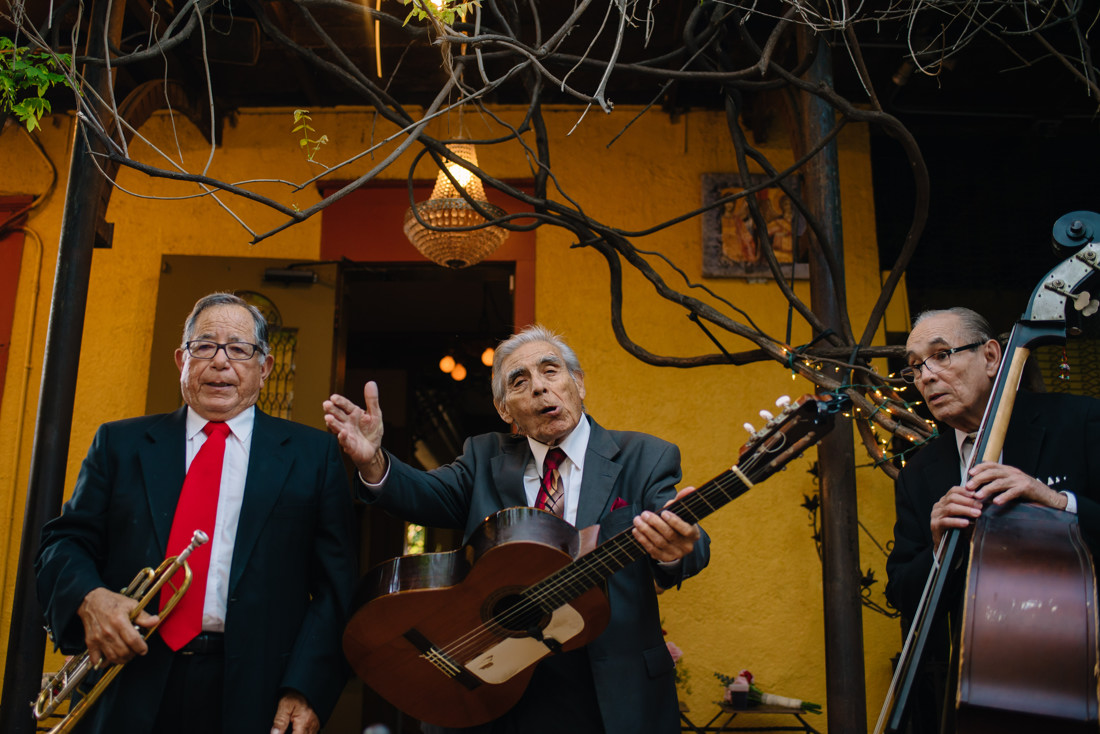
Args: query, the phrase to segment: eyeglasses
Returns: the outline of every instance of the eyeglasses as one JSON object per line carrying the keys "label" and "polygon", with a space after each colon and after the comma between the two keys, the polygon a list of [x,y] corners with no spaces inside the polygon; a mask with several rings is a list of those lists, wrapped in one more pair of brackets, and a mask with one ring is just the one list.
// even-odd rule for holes
{"label": "eyeglasses", "polygon": [[909,383],[916,383],[922,367],[928,368],[929,373],[938,373],[950,365],[952,354],[981,347],[986,342],[980,341],[966,345],[939,351],[929,356],[925,361],[902,368],[899,372],[900,377]]}
{"label": "eyeglasses", "polygon": [[213,360],[219,350],[224,350],[227,359],[237,361],[244,361],[252,358],[259,349],[259,346],[251,343],[243,342],[218,343],[204,340],[197,340],[186,342],[185,348],[192,357],[203,360]]}

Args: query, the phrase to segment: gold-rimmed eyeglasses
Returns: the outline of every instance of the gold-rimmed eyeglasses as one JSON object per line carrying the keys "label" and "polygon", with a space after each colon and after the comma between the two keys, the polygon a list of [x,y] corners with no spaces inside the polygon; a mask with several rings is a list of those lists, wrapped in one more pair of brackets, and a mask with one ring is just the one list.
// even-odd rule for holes
{"label": "gold-rimmed eyeglasses", "polygon": [[974,349],[983,345],[985,341],[980,341],[965,345],[935,352],[922,362],[902,368],[899,372],[900,377],[910,384],[916,383],[922,368],[927,368],[930,373],[937,373],[950,366],[951,356],[955,353]]}

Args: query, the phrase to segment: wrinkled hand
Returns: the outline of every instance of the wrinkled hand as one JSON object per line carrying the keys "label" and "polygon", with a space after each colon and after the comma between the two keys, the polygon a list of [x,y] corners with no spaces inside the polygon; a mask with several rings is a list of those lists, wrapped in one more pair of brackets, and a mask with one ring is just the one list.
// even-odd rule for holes
{"label": "wrinkled hand", "polygon": [[1029,501],[1061,510],[1065,508],[1068,502],[1067,498],[1038,479],[1027,474],[1015,467],[991,462],[983,462],[970,469],[970,478],[965,485],[967,489],[973,490],[977,499],[983,501],[990,501],[994,504],[1003,505],[1013,500]]}
{"label": "wrinkled hand", "polygon": [[931,529],[934,547],[938,545],[943,534],[949,528],[964,528],[981,514],[983,503],[989,502],[1000,506],[1014,500],[1029,501],[1061,510],[1065,508],[1069,499],[1039,480],[1014,467],[993,462],[983,462],[970,469],[970,477],[964,486],[951,488],[934,506],[931,517]]}
{"label": "wrinkled hand", "polygon": [[382,480],[385,472],[385,461],[381,446],[383,431],[382,413],[379,405],[377,384],[371,380],[364,387],[365,410],[341,395],[333,395],[323,403],[326,427],[337,436],[339,444],[352,460],[365,480],[374,483]]}
{"label": "wrinkled hand", "polygon": [[[660,562],[670,562],[679,560],[692,552],[695,542],[701,537],[701,532],[697,524],[689,524],[670,511],[662,510],[659,514],[646,510],[634,518],[633,536],[652,558]],[[692,486],[679,491],[675,498],[666,503],[665,507],[693,490]]]}
{"label": "wrinkled hand", "polygon": [[295,691],[289,691],[280,698],[272,729],[270,734],[284,734],[290,727],[293,734],[316,734],[320,728],[320,723],[319,719],[302,694]]}
{"label": "wrinkled hand", "polygon": [[931,531],[933,543],[933,553],[938,547],[943,534],[952,528],[964,529],[981,514],[982,502],[976,497],[974,492],[964,487],[957,486],[951,488],[933,507],[931,515]]}
{"label": "wrinkled hand", "polygon": [[146,655],[148,647],[141,633],[133,627],[135,623],[144,628],[152,627],[159,622],[159,617],[142,610],[132,623],[129,617],[137,603],[135,599],[100,586],[87,594],[77,611],[85,629],[85,641],[92,664],[97,665],[102,658],[113,664],[125,663],[137,655]]}

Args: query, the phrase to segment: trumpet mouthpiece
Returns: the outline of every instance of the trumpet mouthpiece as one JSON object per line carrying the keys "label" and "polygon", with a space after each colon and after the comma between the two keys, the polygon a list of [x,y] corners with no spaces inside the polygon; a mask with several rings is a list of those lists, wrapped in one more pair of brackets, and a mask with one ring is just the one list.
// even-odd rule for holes
{"label": "trumpet mouthpiece", "polygon": [[192,539],[192,546],[195,547],[201,546],[209,541],[208,535],[202,530],[195,530]]}

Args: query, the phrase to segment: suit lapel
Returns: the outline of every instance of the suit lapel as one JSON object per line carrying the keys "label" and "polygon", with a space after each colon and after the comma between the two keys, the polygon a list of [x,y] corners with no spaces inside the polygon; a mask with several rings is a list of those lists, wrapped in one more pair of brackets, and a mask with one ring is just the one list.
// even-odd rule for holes
{"label": "suit lapel", "polygon": [[929,461],[923,471],[925,486],[930,490],[944,488],[940,494],[928,497],[931,505],[937,502],[946,492],[946,488],[959,486],[961,479],[961,460],[955,441],[955,434],[953,429],[947,428],[945,433],[940,435],[926,450],[930,452]]}
{"label": "suit lapel", "polygon": [[163,553],[167,553],[167,545],[175,512],[185,475],[186,451],[186,407],[165,416],[148,427],[145,436],[147,442],[138,452],[142,475],[151,515],[151,521],[157,544]]}
{"label": "suit lapel", "polygon": [[585,458],[576,522],[576,527],[583,528],[596,524],[611,501],[611,495],[622,467],[612,460],[619,452],[619,447],[608,432],[589,417],[591,432]]}
{"label": "suit lapel", "polygon": [[501,453],[493,457],[491,462],[494,487],[500,498],[499,506],[503,508],[528,506],[528,502],[524,486],[524,473],[531,456],[529,444],[525,438],[506,437],[502,440]]}
{"label": "suit lapel", "polygon": [[229,582],[229,593],[233,592],[246,566],[264,525],[279,496],[288,475],[292,461],[293,448],[290,444],[291,438],[280,422],[264,414],[257,407],[249,454],[249,459],[243,500],[237,529]]}
{"label": "suit lapel", "polygon": [[1038,414],[1026,393],[1018,393],[1016,402],[1006,435],[1003,451],[1004,463],[1015,467],[1028,474],[1034,476],[1037,472],[1045,431],[1043,427],[1035,424]]}

